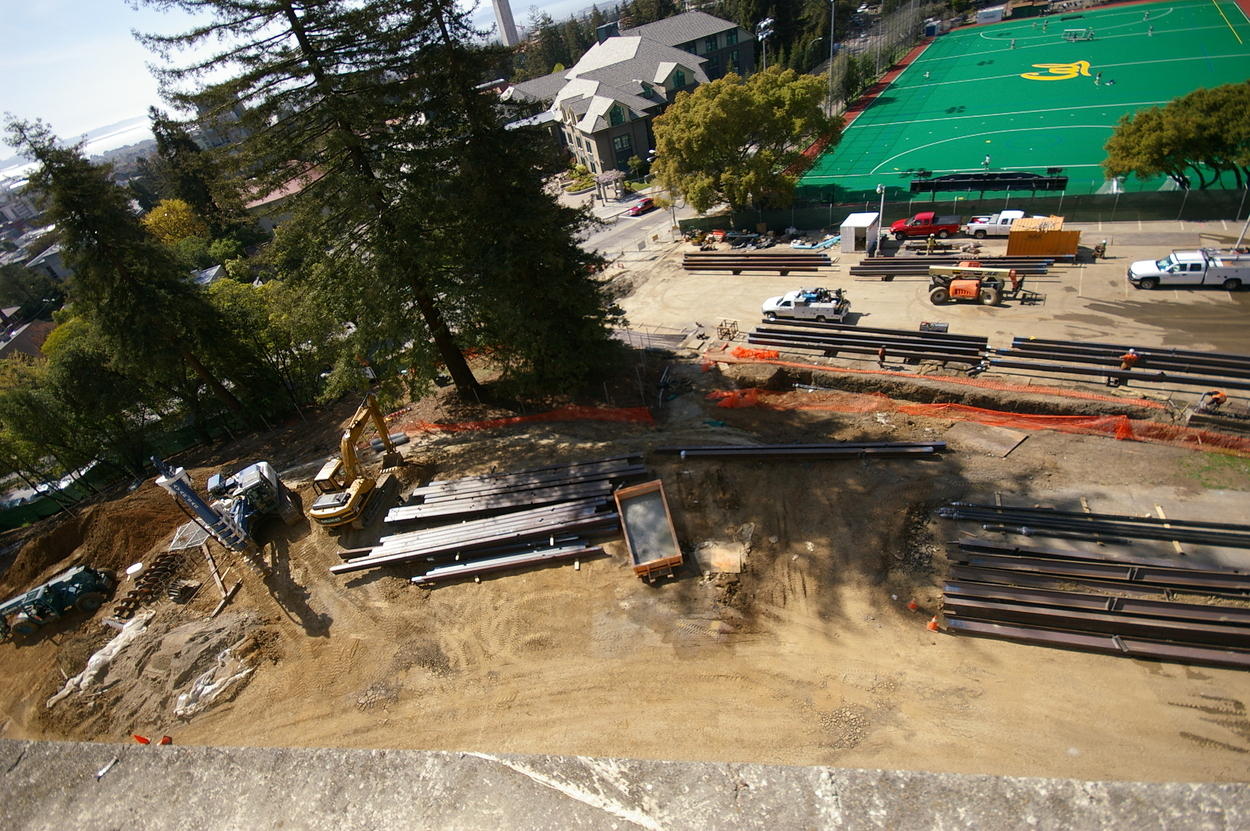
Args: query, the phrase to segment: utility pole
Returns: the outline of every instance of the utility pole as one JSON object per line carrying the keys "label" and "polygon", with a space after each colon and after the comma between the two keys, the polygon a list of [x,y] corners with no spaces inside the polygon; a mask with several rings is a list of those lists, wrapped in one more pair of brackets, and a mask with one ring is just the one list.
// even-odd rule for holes
{"label": "utility pole", "polygon": [[831,11],[830,18],[829,49],[828,86],[829,114],[832,117],[834,109],[834,81],[833,77],[834,69],[834,61],[836,45],[835,25],[836,21],[836,0],[830,0],[830,7]]}

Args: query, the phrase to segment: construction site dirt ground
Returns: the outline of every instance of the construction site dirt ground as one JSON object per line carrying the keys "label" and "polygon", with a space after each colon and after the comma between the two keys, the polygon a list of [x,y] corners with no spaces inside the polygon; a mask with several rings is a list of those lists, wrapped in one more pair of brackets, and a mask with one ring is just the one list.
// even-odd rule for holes
{"label": "construction site dirt ground", "polygon": [[[899,414],[714,407],[708,391],[780,382],[772,368],[723,366],[706,372],[696,356],[650,358],[645,377],[668,364],[672,391],[653,425],[594,422],[524,424],[474,432],[418,434],[404,450],[403,484],[637,453],[664,483],[688,564],[674,578],[649,585],[634,576],[620,541],[600,558],[423,589],[409,585],[410,567],[331,575],[339,548],[366,545],[383,532],[379,522],[340,540],[319,527],[274,525],[263,575],[215,547],[227,584],[242,577],[242,587],[215,619],[208,616],[221,599],[200,553],[191,550],[180,576],[203,584],[188,604],[159,599],[147,627],[88,690],[45,704],[117,632],[100,624],[109,606],[86,623],[72,616],[29,642],[1,644],[0,736],[132,742],[131,735],[170,736],[179,744],[400,748],[803,764],[1105,779],[1245,781],[1250,750],[1250,676],[1239,671],[1125,659],[951,636],[924,626],[939,608],[947,541],[975,531],[934,517],[933,509],[950,500],[1001,498],[1010,504],[1068,504],[1083,496],[1094,511],[1150,512],[1158,504],[1172,517],[1244,521],[1250,494],[1250,463],[1244,458],[1110,438],[1036,431],[1005,457],[990,453],[951,420]],[[172,500],[151,483],[34,536],[0,580],[5,596],[78,561],[116,570],[160,552],[185,518]],[[661,445],[839,440],[943,440],[951,447],[937,458],[786,462],[682,459],[650,452]],[[185,461],[199,487],[208,473],[270,457],[309,505],[314,466],[330,452],[350,404],[288,430]],[[477,406],[446,410],[446,395],[418,403],[406,417],[445,422],[500,414]],[[939,379],[892,380],[875,391],[899,398],[959,397]],[[216,666],[223,668],[221,695],[197,713],[185,708],[194,682]],[[707,574],[691,555],[699,546],[742,557],[741,573]],[[981,391],[980,406],[1028,410],[1032,396]],[[1074,411],[1115,408],[1114,402],[1075,401]]]}

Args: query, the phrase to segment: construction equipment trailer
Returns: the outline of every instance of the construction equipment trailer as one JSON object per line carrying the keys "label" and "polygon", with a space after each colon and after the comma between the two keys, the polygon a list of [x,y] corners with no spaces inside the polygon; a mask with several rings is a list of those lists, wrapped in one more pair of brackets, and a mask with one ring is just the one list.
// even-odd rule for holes
{"label": "construction equipment trailer", "polygon": [[374,395],[370,393],[365,398],[341,435],[339,457],[328,459],[312,482],[318,495],[308,512],[309,517],[316,523],[328,527],[350,525],[360,527],[362,517],[371,494],[377,489],[378,479],[365,471],[357,454],[356,445],[364,431],[372,424],[377,431],[383,452],[382,471],[397,467],[402,460],[395,439],[406,440],[406,436],[393,437],[388,434],[386,424]]}
{"label": "construction equipment trailer", "polygon": [[101,606],[115,586],[115,579],[106,572],[84,566],[75,566],[32,589],[0,604],[0,639],[16,636],[27,637],[34,634],[40,627],[59,619],[75,609],[90,614]]}

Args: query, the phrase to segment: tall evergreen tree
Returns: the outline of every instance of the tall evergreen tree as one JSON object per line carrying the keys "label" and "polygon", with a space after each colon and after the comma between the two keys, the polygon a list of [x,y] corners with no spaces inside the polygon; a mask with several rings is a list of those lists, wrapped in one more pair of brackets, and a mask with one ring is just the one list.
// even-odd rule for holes
{"label": "tall evergreen tree", "polygon": [[[495,98],[474,88],[483,80],[483,51],[465,45],[474,34],[454,0],[374,0],[370,2],[270,0],[146,0],[150,5],[211,15],[211,21],[178,37],[145,36],[143,40],[161,54],[221,37],[230,45],[212,58],[190,66],[163,70],[160,76],[171,84],[194,83],[206,73],[229,72],[230,80],[172,95],[179,104],[241,108],[251,136],[241,143],[240,161],[258,172],[259,188],[298,187],[281,245],[289,252],[297,246],[305,260],[305,279],[316,284],[341,319],[354,323],[359,353],[402,354],[409,367],[429,377],[434,360],[441,360],[461,393],[475,392],[477,384],[461,348],[514,333],[490,325],[517,276],[474,267],[446,252],[493,239],[502,223],[522,223],[531,251],[573,242],[568,218],[545,226],[535,202],[528,216],[517,216],[498,198],[491,211],[461,208],[486,191],[469,189],[482,179],[501,186],[512,179],[541,194],[537,171],[513,151],[494,106]],[[559,327],[571,325],[560,305],[544,315]],[[585,272],[578,275],[591,289],[570,295],[593,301],[598,297]],[[602,321],[605,313],[592,301],[580,316]],[[536,309],[529,328],[544,328],[543,309]],[[513,345],[497,339],[489,344],[507,353]],[[571,260],[562,266],[569,271],[581,264]]]}
{"label": "tall evergreen tree", "polygon": [[224,193],[216,163],[209,154],[202,150],[183,125],[154,106],[149,111],[150,124],[156,143],[157,155],[161,161],[160,170],[167,197],[180,199],[190,205],[197,215],[207,223],[213,237],[218,238],[227,235],[237,223],[240,211]]}

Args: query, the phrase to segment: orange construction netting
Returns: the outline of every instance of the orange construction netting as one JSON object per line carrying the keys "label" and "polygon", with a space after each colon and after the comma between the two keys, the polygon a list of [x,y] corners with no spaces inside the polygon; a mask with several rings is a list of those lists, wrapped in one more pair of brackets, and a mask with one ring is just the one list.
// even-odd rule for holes
{"label": "orange construction netting", "polygon": [[882,394],[864,394],[838,391],[810,393],[776,392],[749,388],[740,390],[714,391],[706,396],[725,408],[762,407],[775,410],[840,412],[845,413],[897,412],[909,415],[977,422],[985,425],[1031,430],[1055,430],[1065,432],[1109,436],[1117,439],[1159,443],[1182,447],[1250,456],[1250,439],[1182,426],[1131,418],[1124,415],[1065,415],[1031,414],[994,410],[953,403],[913,403],[896,401]]}
{"label": "orange construction netting", "polygon": [[489,429],[523,423],[566,421],[599,421],[655,424],[648,407],[620,408],[604,408],[581,406],[567,406],[550,411],[528,415],[454,423],[441,423],[422,421],[411,421],[400,424],[397,429],[409,433],[436,431],[455,432]]}
{"label": "orange construction netting", "polygon": [[[1028,384],[1018,384],[981,378],[928,375],[890,370],[837,367],[771,359],[765,355],[756,356],[738,355],[738,346],[727,355],[707,356],[701,366],[707,372],[714,363],[761,363],[785,367],[830,373],[873,375],[914,379],[992,390],[1054,396],[1086,400],[1110,402],[1129,406],[1153,409],[1167,409],[1164,403],[1148,399],[1112,396],[1086,391]],[[743,352],[771,352],[772,350],[743,350]]]}

